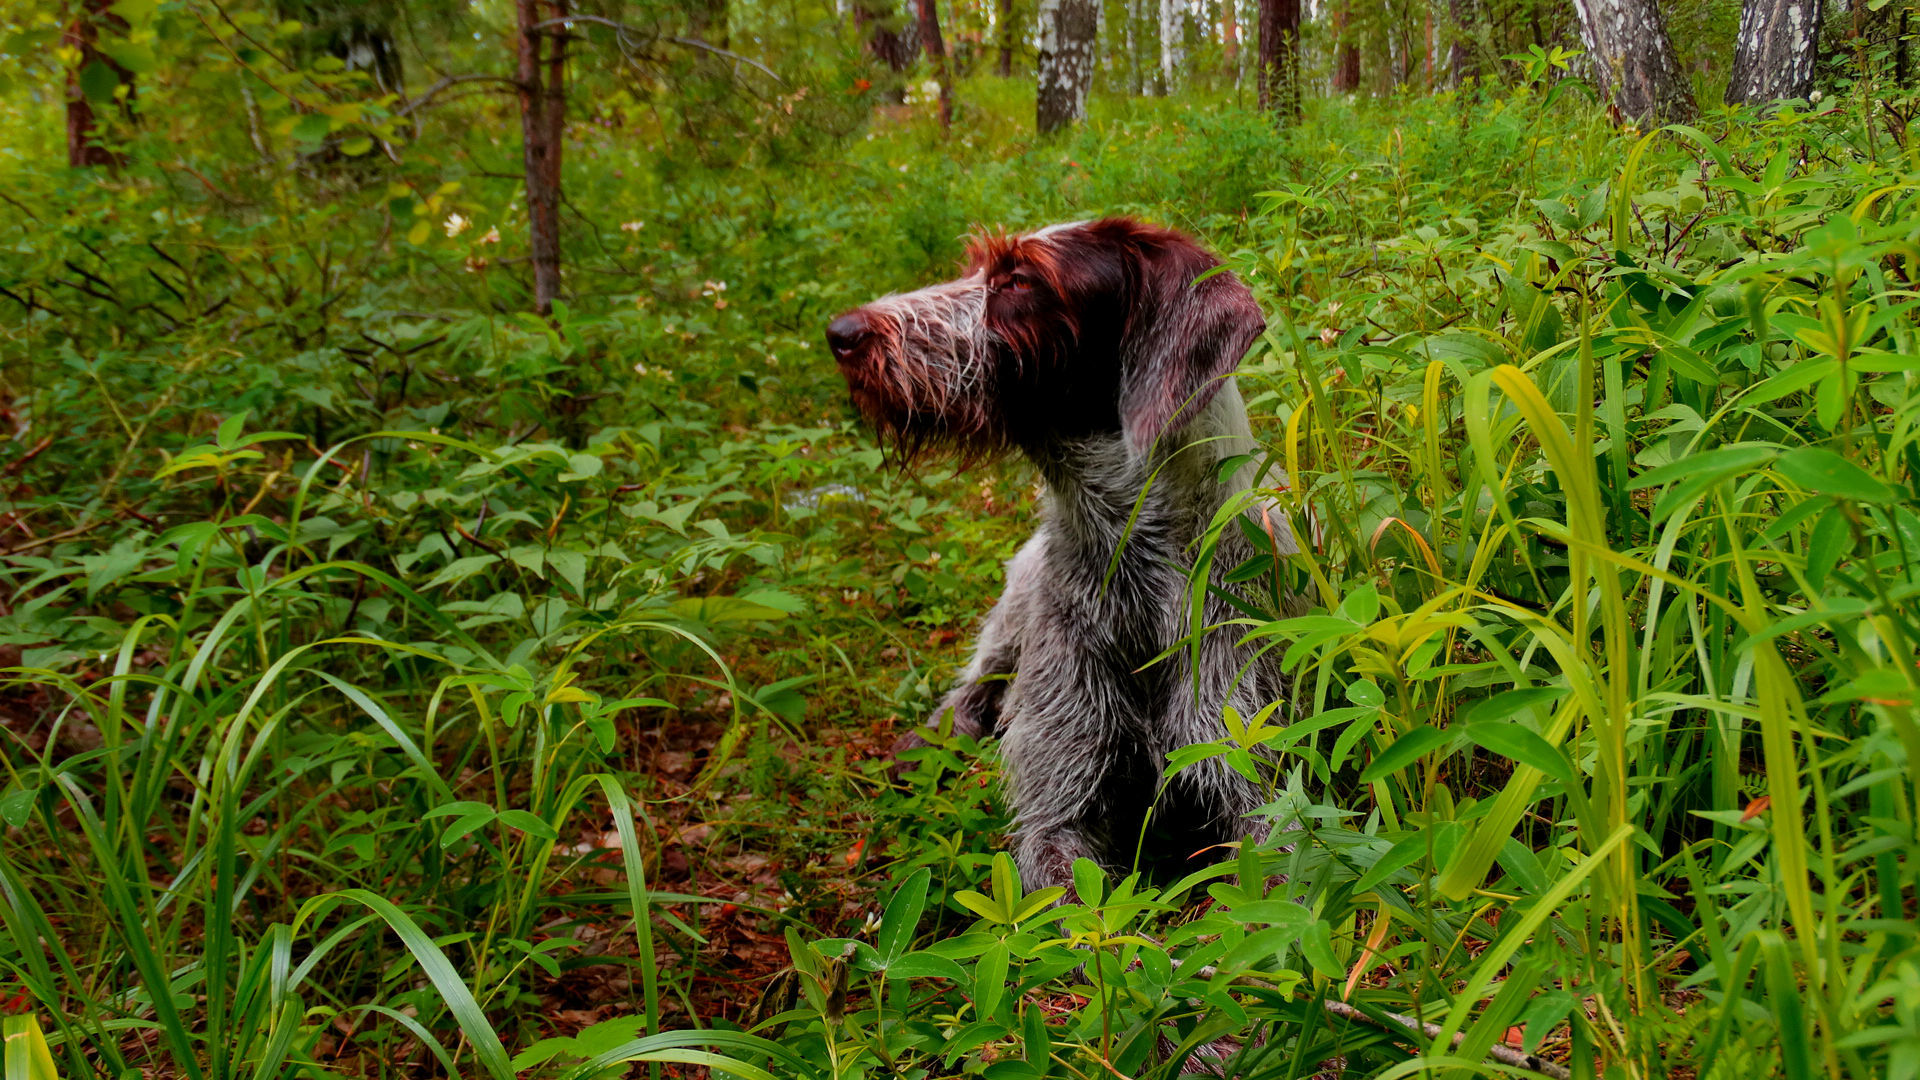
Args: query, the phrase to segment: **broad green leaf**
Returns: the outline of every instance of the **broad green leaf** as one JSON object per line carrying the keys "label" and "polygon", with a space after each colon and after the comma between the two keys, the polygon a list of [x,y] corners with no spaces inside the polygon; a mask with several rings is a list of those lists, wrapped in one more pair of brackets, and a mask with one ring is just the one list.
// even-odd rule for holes
{"label": "broad green leaf", "polygon": [[1521,764],[1533,767],[1542,773],[1567,785],[1574,785],[1577,781],[1574,768],[1562,752],[1532,730],[1519,723],[1502,721],[1480,721],[1463,725],[1461,729],[1468,740],[1495,754]]}
{"label": "broad green leaf", "polygon": [[995,942],[984,951],[975,963],[972,994],[977,1015],[984,1019],[996,1014],[1006,989],[1005,984],[1009,961],[1009,951],[1005,942]]}
{"label": "broad green leaf", "polygon": [[876,947],[884,964],[890,965],[906,953],[916,931],[923,911],[931,874],[930,869],[923,867],[908,876],[888,903],[876,937]]}
{"label": "broad green leaf", "polygon": [[500,813],[497,818],[501,823],[511,828],[550,842],[558,840],[560,834],[542,818],[526,810],[510,809]]}
{"label": "broad green leaf", "polygon": [[1857,465],[1833,451],[1818,447],[1803,447],[1781,457],[1775,464],[1776,470],[1799,487],[1813,492],[1873,503],[1893,501],[1897,496],[1895,490]]}
{"label": "broad green leaf", "polygon": [[967,979],[964,969],[954,961],[927,951],[917,951],[903,954],[887,965],[886,976],[889,980],[911,978],[940,978],[962,983]]}
{"label": "broad green leaf", "polygon": [[1360,779],[1362,783],[1370,783],[1400,771],[1426,755],[1450,743],[1454,737],[1454,733],[1423,725],[1413,729],[1400,737],[1376,757],[1362,773]]}

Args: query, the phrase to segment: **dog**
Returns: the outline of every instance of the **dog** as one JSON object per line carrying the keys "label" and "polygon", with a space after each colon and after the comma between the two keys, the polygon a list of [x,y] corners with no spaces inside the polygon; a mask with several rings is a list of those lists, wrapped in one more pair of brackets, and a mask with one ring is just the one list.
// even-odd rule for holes
{"label": "dog", "polygon": [[[1193,853],[1254,835],[1251,813],[1267,801],[1259,785],[1213,757],[1164,781],[1169,752],[1225,737],[1224,707],[1249,717],[1286,695],[1280,666],[1227,628],[1202,634],[1195,659],[1189,570],[1203,536],[1228,502],[1252,507],[1257,528],[1221,530],[1199,625],[1212,628],[1243,614],[1225,574],[1261,554],[1278,563],[1298,549],[1284,516],[1258,510],[1256,447],[1233,373],[1266,321],[1249,289],[1187,235],[1117,217],[974,238],[960,279],[877,300],[833,319],[825,335],[856,407],[902,460],[948,455],[963,466],[1015,451],[1027,458],[1045,482],[1040,525],[1006,567],[1006,589],[983,624],[971,660],[927,724],[975,736],[998,734],[1009,783],[1014,857],[1027,890],[1072,883],[1071,866],[1080,856],[1120,872],[1164,852]],[[895,746],[896,755],[925,741],[914,733]]]}

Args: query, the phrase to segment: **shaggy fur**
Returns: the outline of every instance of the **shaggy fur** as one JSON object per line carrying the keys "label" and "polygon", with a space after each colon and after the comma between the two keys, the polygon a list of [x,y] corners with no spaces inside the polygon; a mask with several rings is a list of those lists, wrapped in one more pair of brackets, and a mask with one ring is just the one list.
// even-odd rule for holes
{"label": "shaggy fur", "polygon": [[[1153,661],[1190,634],[1189,572],[1200,536],[1226,500],[1248,501],[1252,465],[1221,479],[1222,462],[1255,449],[1240,394],[1229,377],[1265,322],[1246,286],[1218,268],[1218,261],[1179,233],[1116,218],[975,239],[961,279],[885,298],[833,320],[827,335],[856,404],[897,452],[973,461],[1011,450],[1025,454],[1046,481],[1041,526],[1007,566],[1007,589],[984,623],[973,658],[929,724],[951,711],[955,731],[1000,735],[1015,816],[1014,853],[1027,889],[1070,883],[1073,859],[1084,855],[1115,871],[1137,865],[1143,835],[1148,859],[1183,856],[1246,835],[1260,789],[1216,759],[1181,773],[1160,793],[1168,752],[1223,736],[1223,705],[1250,716],[1285,693],[1278,666],[1238,646],[1230,627],[1202,637],[1197,680],[1186,647]],[[1214,580],[1257,553],[1243,530],[1229,525],[1214,560]],[[1283,518],[1253,508],[1267,552],[1284,556],[1296,550]],[[1204,626],[1238,616],[1226,600],[1209,596]],[[895,752],[924,743],[910,735]]]}

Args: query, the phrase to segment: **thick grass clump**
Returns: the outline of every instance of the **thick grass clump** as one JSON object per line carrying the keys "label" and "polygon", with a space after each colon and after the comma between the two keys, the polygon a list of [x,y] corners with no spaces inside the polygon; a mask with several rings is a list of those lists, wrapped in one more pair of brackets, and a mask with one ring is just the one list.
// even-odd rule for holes
{"label": "thick grass clump", "polygon": [[[660,1075],[1166,1077],[1204,1047],[1245,1077],[1460,1075],[1506,1069],[1583,1076],[1920,1076],[1920,951],[1914,919],[1920,612],[1920,170],[1863,103],[1620,136],[1583,104],[1530,91],[1322,105],[1284,134],[1222,95],[1099,105],[1094,121],[1058,142],[1031,142],[1017,83],[966,82],[952,143],[916,111],[766,110],[756,140],[723,160],[583,124],[569,153],[577,291],[551,324],[519,314],[515,189],[458,162],[390,180],[293,178],[244,206],[159,167],[87,180],[17,165],[6,260],[5,407],[24,436],[0,450],[5,563],[0,969],[69,1075],[598,1075],[648,1061]],[[1019,466],[958,477],[893,470],[852,424],[817,330],[836,309],[946,273],[969,229],[1125,212],[1188,228],[1226,255],[1272,316],[1242,372],[1276,499],[1317,542],[1299,558],[1234,568],[1305,598],[1305,615],[1248,607],[1231,628],[1283,656],[1293,695],[1169,766],[1220,754],[1270,789],[1274,839],[1183,881],[1116,880],[1082,864],[1071,893],[1024,893],[999,848],[991,747],[937,745],[897,784],[873,756],[941,690],[1029,512]]]}

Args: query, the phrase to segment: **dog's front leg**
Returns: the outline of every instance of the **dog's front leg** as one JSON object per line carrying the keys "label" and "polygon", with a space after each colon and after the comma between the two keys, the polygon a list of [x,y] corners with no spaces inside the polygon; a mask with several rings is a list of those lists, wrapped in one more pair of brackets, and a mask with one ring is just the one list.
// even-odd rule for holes
{"label": "dog's front leg", "polygon": [[1018,665],[1035,593],[1043,578],[1039,570],[1046,542],[1045,531],[1035,534],[1007,565],[1007,587],[984,621],[971,659],[949,692],[921,728],[902,735],[891,748],[888,755],[896,760],[907,751],[930,745],[923,732],[940,730],[950,712],[953,733],[978,738],[999,733],[1002,704]]}
{"label": "dog's front leg", "polygon": [[1056,885],[1068,888],[1070,895],[1073,884],[1072,867],[1077,858],[1084,857],[1097,860],[1097,854],[1090,843],[1076,830],[1070,827],[1061,827],[1038,831],[1022,831],[1014,836],[1013,853],[1023,887],[1028,893]]}

